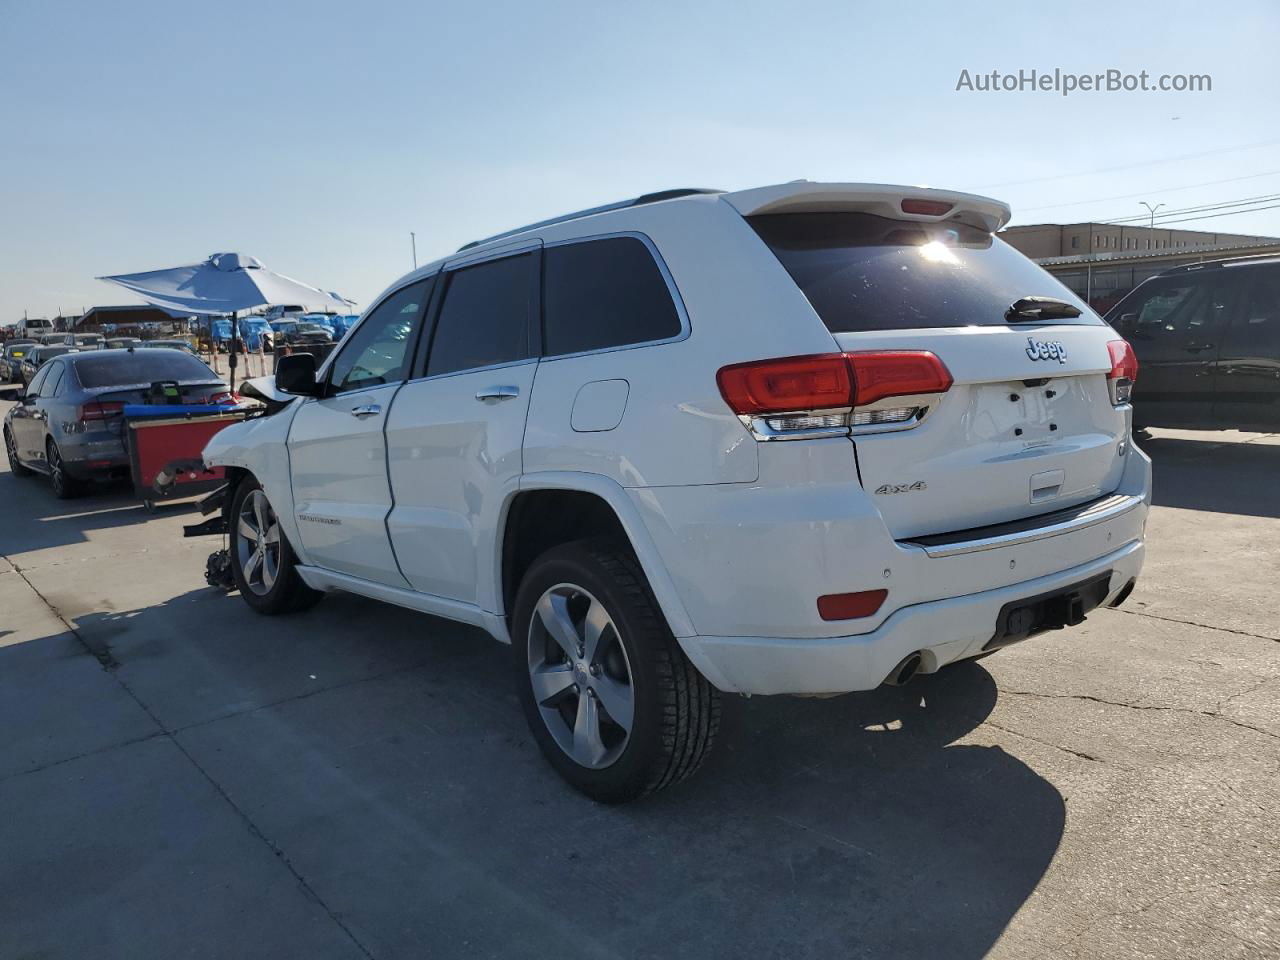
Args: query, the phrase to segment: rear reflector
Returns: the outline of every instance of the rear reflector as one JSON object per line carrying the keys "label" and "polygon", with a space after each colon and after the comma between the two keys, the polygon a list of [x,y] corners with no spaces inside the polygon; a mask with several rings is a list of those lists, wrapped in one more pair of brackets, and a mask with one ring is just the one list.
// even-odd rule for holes
{"label": "rear reflector", "polygon": [[879,610],[887,596],[888,591],[884,589],[872,590],[852,593],[825,595],[817,598],[817,606],[821,618],[826,621],[853,619],[871,616]]}
{"label": "rear reflector", "polygon": [[1133,386],[1138,374],[1138,361],[1130,344],[1124,340],[1115,340],[1107,343],[1112,368],[1107,377],[1113,403],[1117,405],[1129,402]]}
{"label": "rear reflector", "polygon": [[949,202],[919,198],[906,198],[901,201],[901,209],[903,213],[917,215],[940,216],[944,215],[952,209],[954,204]]}

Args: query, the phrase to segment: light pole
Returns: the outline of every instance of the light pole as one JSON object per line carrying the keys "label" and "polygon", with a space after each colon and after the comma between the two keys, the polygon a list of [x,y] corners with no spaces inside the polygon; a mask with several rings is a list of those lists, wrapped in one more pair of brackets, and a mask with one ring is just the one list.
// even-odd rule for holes
{"label": "light pole", "polygon": [[413,263],[413,268],[417,270],[416,247],[416,234],[412,231],[410,232]]}
{"label": "light pole", "polygon": [[1166,204],[1161,203],[1154,206],[1142,200],[1140,204],[1148,209],[1150,216],[1150,229],[1154,232],[1154,217],[1157,210]]}

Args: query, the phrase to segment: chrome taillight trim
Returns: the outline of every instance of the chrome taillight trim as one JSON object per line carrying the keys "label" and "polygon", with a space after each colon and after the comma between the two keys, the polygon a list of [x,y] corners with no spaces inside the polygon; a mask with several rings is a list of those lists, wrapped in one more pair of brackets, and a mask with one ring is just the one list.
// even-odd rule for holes
{"label": "chrome taillight trim", "polygon": [[[920,425],[939,404],[944,394],[932,393],[918,395],[889,397],[854,408],[836,408],[820,410],[804,410],[760,416],[740,415],[739,419],[758,441],[795,440],[809,440],[835,437],[875,435],[910,430]],[[844,425],[806,429],[778,430],[769,423],[789,416],[823,416],[842,415],[845,419]],[[913,416],[908,420],[878,424],[852,425],[851,420],[854,413],[907,407],[915,408]]]}

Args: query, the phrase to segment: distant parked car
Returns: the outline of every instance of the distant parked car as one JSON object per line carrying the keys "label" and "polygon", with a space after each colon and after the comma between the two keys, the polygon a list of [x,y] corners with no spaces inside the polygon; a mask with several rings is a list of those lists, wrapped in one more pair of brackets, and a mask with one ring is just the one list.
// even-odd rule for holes
{"label": "distant parked car", "polygon": [[23,337],[37,338],[45,334],[53,332],[53,324],[51,320],[43,318],[29,318],[22,321],[18,328],[19,335]]}
{"label": "distant parked car", "polygon": [[1157,427],[1275,431],[1280,428],[1280,257],[1215,261],[1176,267],[1140,284],[1109,311],[1105,319],[1132,345],[1143,375],[1132,396],[1134,427]]}
{"label": "distant parked car", "polygon": [[127,471],[128,459],[124,443],[123,405],[144,402],[154,381],[177,381],[183,403],[220,403],[232,400],[226,384],[201,360],[180,350],[151,350],[97,350],[59,355],[45,363],[33,377],[22,398],[4,417],[3,432],[10,468],[15,477],[37,472],[49,475],[57,498],[75,497],[85,481]]}
{"label": "distant parked car", "polygon": [[104,336],[98,333],[83,333],[74,335],[74,344],[83,349],[102,349],[106,342]]}
{"label": "distant parked car", "polygon": [[273,350],[272,328],[268,322],[259,317],[251,317],[239,320],[239,332],[245,349],[252,352]]}
{"label": "distant parked car", "polygon": [[182,350],[196,356],[196,352],[187,340],[179,339],[156,339],[144,341],[136,345],[137,348],[153,349],[151,348]]}
{"label": "distant parked car", "polygon": [[19,368],[22,360],[36,345],[34,341],[25,338],[7,341],[0,353],[0,383],[11,383],[20,381]]}
{"label": "distant parked car", "polygon": [[310,345],[328,344],[333,341],[333,337],[329,330],[321,325],[296,321],[276,321],[272,326],[275,336],[275,345],[292,347]]}
{"label": "distant parked car", "polygon": [[21,381],[25,387],[30,384],[40,368],[51,358],[65,354],[79,352],[75,347],[63,345],[37,345],[22,359],[19,371]]}
{"label": "distant parked car", "polygon": [[75,346],[75,339],[74,335],[67,333],[48,333],[39,336],[39,343],[43,345],[62,345]]}
{"label": "distant parked car", "polygon": [[336,335],[336,315],[321,313],[308,313],[296,318],[299,323],[306,323],[320,326],[329,331],[331,336]]}
{"label": "distant parked car", "polygon": [[122,349],[139,345],[143,342],[140,338],[134,337],[115,337],[106,339],[105,344],[105,349]]}
{"label": "distant parked car", "polygon": [[273,305],[268,307],[263,314],[263,319],[269,322],[271,322],[289,317],[296,319],[307,312],[303,306],[295,304],[288,304],[286,305]]}

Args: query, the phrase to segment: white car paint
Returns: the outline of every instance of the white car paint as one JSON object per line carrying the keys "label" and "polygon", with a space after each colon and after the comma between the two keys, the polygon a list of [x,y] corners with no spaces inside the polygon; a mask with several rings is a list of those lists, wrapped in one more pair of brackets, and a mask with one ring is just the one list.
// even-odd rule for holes
{"label": "white car paint", "polygon": [[[1044,324],[1029,333],[1065,345],[1065,358],[1032,359],[1024,328],[982,327],[830,334],[775,256],[742,220],[744,212],[844,209],[894,213],[903,220],[938,221],[894,212],[902,196],[943,199],[959,205],[953,216],[993,231],[1009,218],[998,201],[918,188],[800,183],[729,194],[691,196],[538,226],[426,266],[391,285],[387,293],[457,264],[505,251],[615,235],[640,236],[657,256],[681,316],[681,334],[664,341],[421,379],[324,400],[302,399],[273,416],[224,429],[204,451],[207,462],[247,468],[264,484],[313,588],[347,590],[480,626],[508,642],[502,585],[503,529],[513,497],[532,489],[580,490],[601,497],[618,517],[670,628],[694,664],[721,690],[754,693],[831,693],[875,687],[905,655],[921,650],[925,673],[981,651],[1002,604],[1111,569],[1108,602],[1141,570],[1151,463],[1129,438],[1130,408],[1108,396],[1110,327]],[[955,382],[913,430],[766,443],[728,408],[716,385],[716,371],[725,365],[776,357],[881,349],[928,349],[943,359]],[[1127,499],[1117,515],[1034,539],[941,556],[909,542],[914,537],[1031,517],[1091,500],[1104,493]],[[816,596],[885,588],[889,599],[875,615],[850,622],[820,619]],[[578,409],[579,396],[604,382],[607,410]],[[382,412],[359,423],[347,407],[377,402]],[[490,385],[516,388],[510,400],[476,399]],[[1023,387],[1031,378],[1049,378],[1042,387]]]}

